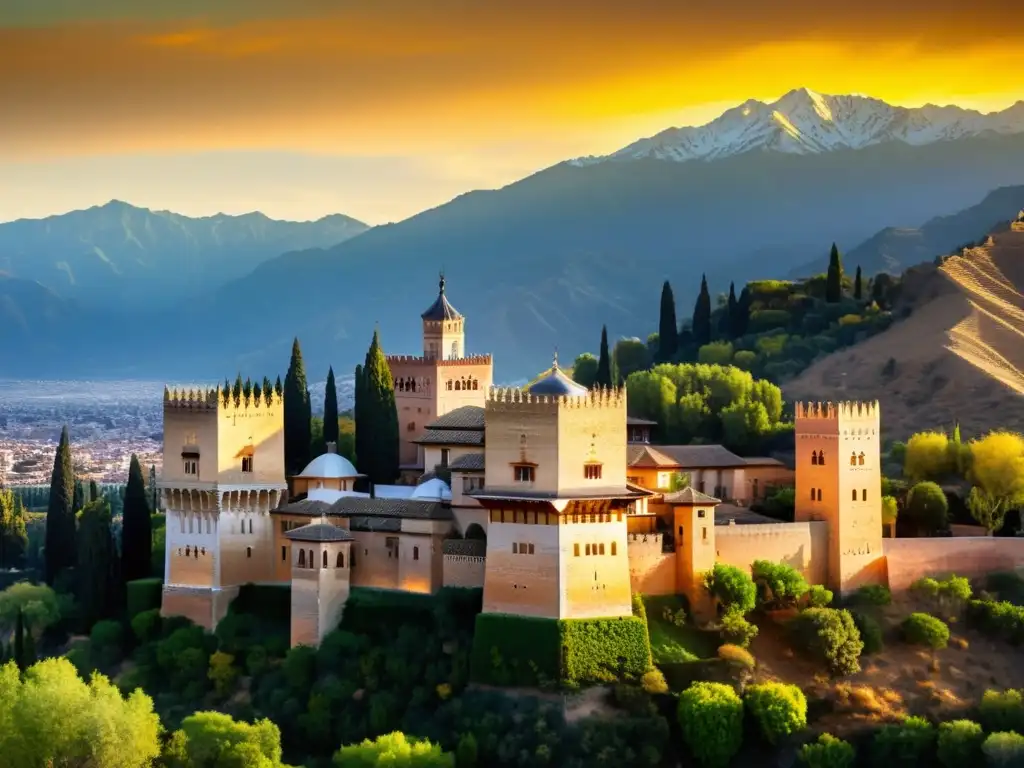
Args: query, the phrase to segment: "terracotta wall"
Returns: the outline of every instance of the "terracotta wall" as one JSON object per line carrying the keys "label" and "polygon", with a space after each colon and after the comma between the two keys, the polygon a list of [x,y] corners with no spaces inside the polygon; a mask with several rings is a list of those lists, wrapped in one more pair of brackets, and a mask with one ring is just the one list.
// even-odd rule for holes
{"label": "terracotta wall", "polygon": [[443,555],[443,582],[445,587],[461,587],[478,588],[484,585],[486,558],[460,555]]}
{"label": "terracotta wall", "polygon": [[752,525],[720,525],[715,527],[717,555],[717,561],[748,570],[753,562],[759,559],[786,563],[800,570],[811,584],[826,584],[828,570],[828,525],[823,522],[801,522]]}
{"label": "terracotta wall", "polygon": [[890,589],[894,591],[906,590],[917,579],[927,576],[941,577],[952,574],[973,578],[994,572],[1013,570],[1024,565],[1024,537],[993,537],[955,538],[900,538],[883,540],[882,547],[886,562]]}
{"label": "terracotta wall", "polygon": [[648,595],[659,595],[674,594],[676,590],[675,581],[675,552],[662,552],[663,534],[632,534],[628,535],[627,548],[631,588],[633,592]]}

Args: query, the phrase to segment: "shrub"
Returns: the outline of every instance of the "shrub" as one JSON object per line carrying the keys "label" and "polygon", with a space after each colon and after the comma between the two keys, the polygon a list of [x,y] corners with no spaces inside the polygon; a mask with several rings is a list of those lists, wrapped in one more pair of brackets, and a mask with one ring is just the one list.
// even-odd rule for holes
{"label": "shrub", "polygon": [[820,585],[812,585],[807,592],[807,601],[810,607],[824,608],[830,605],[834,597],[833,592]]}
{"label": "shrub", "polygon": [[1024,736],[1014,732],[997,732],[989,735],[982,744],[981,748],[989,766],[995,767],[1017,768],[1024,764]]}
{"label": "shrub", "polygon": [[131,626],[133,634],[138,642],[142,644],[150,643],[160,635],[162,621],[159,609],[150,609],[150,610],[139,612],[131,620]]}
{"label": "shrub", "polygon": [[652,665],[652,659],[647,624],[634,616],[618,618],[579,620],[563,620],[559,622],[559,644],[555,647],[567,649],[564,674],[566,680],[572,682],[606,681],[619,679],[624,675],[638,680]]}
{"label": "shrub", "polygon": [[866,585],[858,589],[848,598],[847,603],[851,605],[880,606],[886,606],[891,604],[891,592],[887,586],[881,585]]}
{"label": "shrub", "polygon": [[734,667],[751,671],[755,668],[756,662],[752,654],[744,648],[736,645],[724,644],[717,649],[717,657]]}
{"label": "shrub", "polygon": [[679,697],[678,715],[683,737],[695,759],[707,768],[724,768],[741,748],[743,739],[743,703],[732,687],[720,683],[698,682],[686,689]]}
{"label": "shrub", "polygon": [[873,617],[863,612],[864,611],[850,611],[854,622],[860,634],[863,645],[863,653],[868,655],[880,652],[884,648],[883,633],[880,625]]}
{"label": "shrub", "polygon": [[726,613],[721,622],[721,636],[728,644],[732,644],[742,647],[747,647],[751,641],[758,633],[758,627],[749,622],[737,611],[733,610]]}
{"label": "shrub", "polygon": [[919,529],[931,533],[944,530],[948,527],[948,501],[942,489],[934,482],[927,481],[918,483],[911,488],[908,494],[905,509],[907,517],[912,520]]}
{"label": "shrub", "polygon": [[698,363],[708,365],[729,365],[733,358],[733,345],[727,341],[714,342],[701,346],[698,351]]}
{"label": "shrub", "polygon": [[718,602],[724,612],[737,611],[743,616],[755,607],[757,590],[753,581],[747,573],[734,566],[718,563],[713,569],[705,574],[704,581],[704,587]]}
{"label": "shrub", "polygon": [[235,681],[238,675],[238,671],[234,664],[235,656],[221,651],[217,651],[210,656],[209,663],[208,678],[214,685],[216,693],[221,696],[225,696],[233,690]]}
{"label": "shrub", "polygon": [[649,693],[641,688],[628,684],[616,684],[613,690],[613,694],[616,705],[630,714],[637,717],[648,717],[657,712],[657,708],[654,704]]}
{"label": "shrub", "polygon": [[883,766],[887,768],[913,768],[929,764],[935,741],[935,731],[930,722],[920,717],[908,717],[902,723],[885,725],[876,732],[872,745],[872,765]]}
{"label": "shrub", "polygon": [[940,612],[948,616],[960,611],[973,594],[968,578],[951,575],[944,579],[938,580],[927,577],[919,579],[912,584],[910,588],[915,595],[931,604],[932,610]]}
{"label": "shrub", "polygon": [[750,686],[744,696],[746,706],[757,723],[763,736],[770,744],[775,745],[781,740],[805,728],[807,724],[807,703],[803,693],[797,686],[774,682]]}
{"label": "shrub", "polygon": [[159,610],[161,606],[163,581],[158,578],[146,578],[127,582],[125,586],[126,592],[126,603],[127,615],[130,620],[140,613],[155,609]]}
{"label": "shrub", "polygon": [[1003,731],[1024,731],[1024,698],[1021,691],[1011,689],[1006,691],[986,690],[979,704],[979,714],[980,720],[986,731],[992,732]]}
{"label": "shrub", "polygon": [[102,668],[106,668],[114,665],[122,658],[123,650],[123,627],[118,621],[104,620],[96,623],[91,630],[89,644],[91,661],[95,665]]}
{"label": "shrub", "polygon": [[763,608],[771,609],[795,606],[797,602],[809,589],[809,585],[801,573],[791,566],[764,560],[755,560],[752,565],[752,578],[757,588],[757,601]]}
{"label": "shrub", "polygon": [[911,644],[927,646],[935,650],[947,647],[949,639],[949,628],[942,620],[928,614],[920,613],[913,613],[902,622],[902,629],[905,640]]}
{"label": "shrub", "polygon": [[1019,604],[1024,603],[1024,580],[1013,571],[993,573],[987,576],[985,584],[986,590],[998,594],[1000,599]]}
{"label": "shrub", "polygon": [[980,763],[982,758],[981,746],[985,736],[980,725],[970,720],[956,720],[948,722],[944,722],[939,725],[937,745],[937,757],[939,764],[946,768],[966,768]]}
{"label": "shrub", "polygon": [[970,600],[967,606],[967,619],[971,625],[986,633],[1003,639],[1016,644],[1024,642],[1024,609],[1008,602],[995,602],[979,600]]}
{"label": "shrub", "polygon": [[855,750],[851,744],[828,733],[820,734],[818,741],[803,745],[799,753],[800,763],[808,768],[852,768],[855,761]]}
{"label": "shrub", "polygon": [[792,622],[795,642],[827,665],[832,673],[840,675],[854,674],[860,670],[859,658],[864,646],[858,630],[849,611],[830,608],[808,608],[800,613]]}
{"label": "shrub", "polygon": [[663,673],[659,669],[653,668],[644,673],[641,679],[641,683],[643,690],[652,695],[667,693],[669,689]]}

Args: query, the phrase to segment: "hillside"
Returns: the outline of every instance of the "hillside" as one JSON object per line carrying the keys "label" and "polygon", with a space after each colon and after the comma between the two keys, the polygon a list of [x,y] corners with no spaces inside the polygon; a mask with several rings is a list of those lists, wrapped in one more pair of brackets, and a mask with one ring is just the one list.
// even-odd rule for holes
{"label": "hillside", "polygon": [[911,314],[879,335],[820,360],[783,388],[789,399],[879,399],[888,439],[902,439],[925,428],[948,427],[958,420],[966,436],[1024,422],[1024,295],[1024,224],[1011,229],[1003,225],[982,245],[945,260],[941,267],[922,266],[905,275],[902,298]]}
{"label": "hillside", "polygon": [[313,222],[276,221],[256,212],[236,217],[220,214],[196,219],[165,211],[153,211],[114,200],[104,205],[40,219],[24,219],[0,224],[0,269],[15,278],[34,281],[64,297],[77,300],[84,306],[103,307],[115,302],[131,309],[166,306],[243,276],[263,262],[288,250],[335,245],[368,229],[366,225],[344,215],[332,215]]}
{"label": "hillside", "polygon": [[[887,227],[847,253],[844,260],[851,271],[859,265],[866,275],[873,275],[883,271],[896,276],[910,267],[953,252],[964,245],[977,239],[978,233],[987,232],[998,223],[1008,220],[1024,207],[1024,186],[1002,187],[991,192],[979,203],[954,214],[932,218],[920,227]],[[828,258],[820,258],[791,271],[791,278],[825,272]]]}

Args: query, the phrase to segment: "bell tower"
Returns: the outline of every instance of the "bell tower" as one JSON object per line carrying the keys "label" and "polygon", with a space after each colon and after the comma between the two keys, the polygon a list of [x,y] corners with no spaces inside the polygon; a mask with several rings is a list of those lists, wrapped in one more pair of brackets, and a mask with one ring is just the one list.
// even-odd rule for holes
{"label": "bell tower", "polygon": [[425,358],[437,360],[456,360],[465,357],[465,319],[450,303],[445,294],[446,281],[443,272],[439,277],[439,293],[437,299],[421,316],[423,323],[423,349]]}

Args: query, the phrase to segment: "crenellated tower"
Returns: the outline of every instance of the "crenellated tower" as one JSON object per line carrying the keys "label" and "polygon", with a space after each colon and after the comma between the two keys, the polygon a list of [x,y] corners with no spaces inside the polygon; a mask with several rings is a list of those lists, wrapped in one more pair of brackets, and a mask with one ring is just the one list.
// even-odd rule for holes
{"label": "crenellated tower", "polygon": [[869,403],[854,402],[826,403],[797,403],[795,407],[796,483],[795,521],[823,520],[829,522],[829,545],[828,560],[829,588],[844,594],[867,584],[886,583],[885,562],[882,552],[882,537],[880,449],[881,442],[879,405],[877,401]]}
{"label": "crenellated tower", "polygon": [[469,405],[482,407],[493,381],[493,364],[491,355],[467,355],[465,345],[465,317],[447,300],[445,277],[440,275],[439,292],[434,302],[422,315],[423,356],[389,355],[387,359],[394,381],[400,432],[399,460],[405,479],[412,480],[434,467],[425,467],[422,449],[412,441],[421,436],[427,424],[457,408]]}
{"label": "crenellated tower", "polygon": [[247,384],[240,392],[218,388],[164,389],[163,473],[159,487],[167,514],[163,611],[166,615],[184,615],[201,625],[213,629],[242,584],[273,580],[273,533],[270,514],[287,491],[283,459],[283,400],[274,390],[264,392]]}

